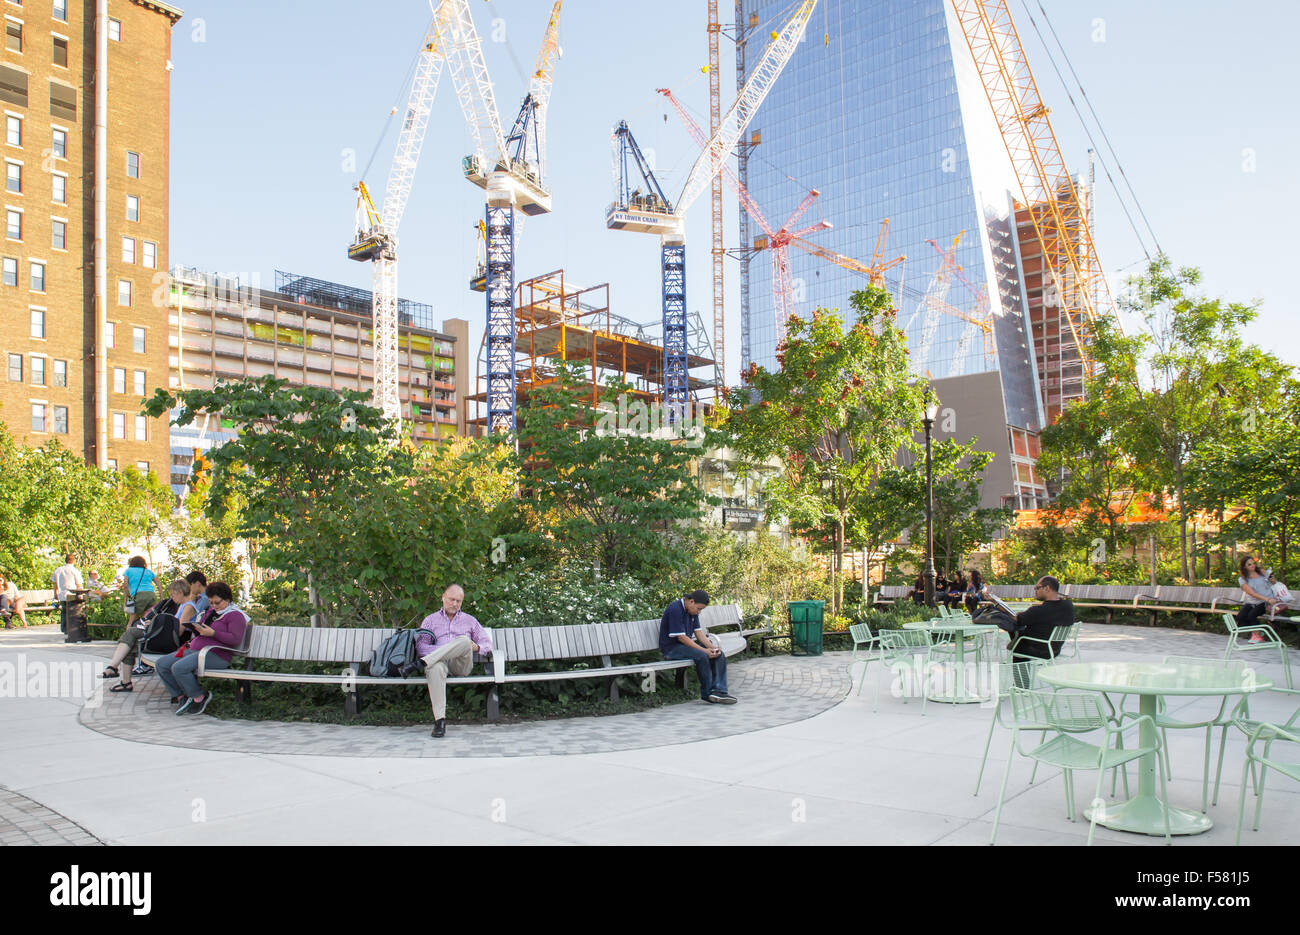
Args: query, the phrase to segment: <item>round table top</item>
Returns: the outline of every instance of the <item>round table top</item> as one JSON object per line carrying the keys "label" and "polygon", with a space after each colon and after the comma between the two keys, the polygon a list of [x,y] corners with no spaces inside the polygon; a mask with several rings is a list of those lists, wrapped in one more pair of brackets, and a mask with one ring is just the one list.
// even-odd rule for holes
{"label": "round table top", "polygon": [[1231,672],[1220,660],[1206,659],[1204,665],[1183,662],[1173,663],[1138,662],[1090,662],[1049,664],[1038,669],[1035,676],[1044,683],[1058,687],[1142,695],[1222,695],[1243,694],[1272,688],[1273,681],[1258,677],[1252,668],[1239,673]]}
{"label": "round table top", "polygon": [[965,618],[953,618],[945,620],[917,621],[903,624],[903,629],[948,632],[974,632],[998,629],[996,625],[977,623]]}

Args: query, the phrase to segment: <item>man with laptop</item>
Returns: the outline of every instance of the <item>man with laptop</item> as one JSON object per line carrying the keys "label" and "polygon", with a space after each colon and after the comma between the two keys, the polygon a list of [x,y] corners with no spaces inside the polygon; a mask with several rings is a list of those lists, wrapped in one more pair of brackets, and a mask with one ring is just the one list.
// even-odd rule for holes
{"label": "man with laptop", "polygon": [[[988,594],[995,606],[980,617],[978,622],[995,624],[1008,632],[1012,640],[1009,646],[1013,654],[1013,661],[1019,662],[1029,658],[1052,659],[1061,652],[1063,641],[1050,642],[1050,653],[1048,640],[1057,626],[1069,626],[1075,622],[1073,603],[1059,594],[1060,582],[1052,576],[1042,576],[1034,586],[1034,596],[1039,603],[1019,613],[993,594]],[[1021,636],[1033,638],[1021,641]]]}

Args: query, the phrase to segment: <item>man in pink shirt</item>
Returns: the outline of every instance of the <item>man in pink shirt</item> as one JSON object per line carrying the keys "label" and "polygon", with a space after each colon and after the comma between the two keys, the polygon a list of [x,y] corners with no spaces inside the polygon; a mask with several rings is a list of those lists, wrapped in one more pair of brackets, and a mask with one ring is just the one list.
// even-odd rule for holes
{"label": "man in pink shirt", "polygon": [[432,735],[435,739],[445,736],[446,686],[448,675],[465,676],[471,672],[475,652],[487,658],[492,652],[491,639],[476,619],[460,609],[464,600],[464,591],[459,585],[451,584],[442,593],[442,609],[422,620],[416,639],[416,652],[423,660],[435,722]]}

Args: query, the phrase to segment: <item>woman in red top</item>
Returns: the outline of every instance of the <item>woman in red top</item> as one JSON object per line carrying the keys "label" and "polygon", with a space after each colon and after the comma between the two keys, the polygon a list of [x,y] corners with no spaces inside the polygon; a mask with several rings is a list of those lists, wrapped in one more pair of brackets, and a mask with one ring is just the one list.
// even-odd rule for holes
{"label": "woman in red top", "polygon": [[[167,655],[156,663],[157,674],[170,691],[173,703],[180,703],[175,714],[202,714],[211,700],[211,692],[203,692],[196,675],[199,652],[207,646],[236,647],[242,642],[249,618],[233,603],[233,593],[226,583],[218,581],[208,585],[206,591],[211,609],[201,622],[194,625],[195,637],[179,655]],[[220,669],[229,667],[232,655],[229,649],[218,648],[210,651],[205,658],[205,668]]]}

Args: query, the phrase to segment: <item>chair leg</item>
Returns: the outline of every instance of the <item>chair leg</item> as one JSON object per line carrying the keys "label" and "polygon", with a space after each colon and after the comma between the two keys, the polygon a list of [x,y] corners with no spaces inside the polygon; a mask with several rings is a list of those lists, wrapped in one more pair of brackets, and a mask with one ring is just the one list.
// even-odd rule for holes
{"label": "chair leg", "polygon": [[1066,806],[1066,819],[1072,822],[1075,820],[1074,809],[1073,778],[1073,771],[1068,769],[1064,771],[1064,779]]}
{"label": "chair leg", "polygon": [[1226,724],[1221,727],[1221,733],[1217,767],[1216,768],[1216,779],[1213,797],[1210,804],[1217,804],[1217,798],[1219,790],[1222,769],[1224,750],[1226,739],[1227,726]]}
{"label": "chair leg", "polygon": [[1289,663],[1289,656],[1287,648],[1284,644],[1280,649],[1287,689],[1294,689],[1291,670]]}
{"label": "chair leg", "polygon": [[1259,773],[1259,780],[1257,792],[1257,800],[1254,821],[1252,831],[1258,831],[1262,809],[1262,803],[1264,795],[1264,789],[1267,771],[1267,767],[1261,763]]}
{"label": "chair leg", "polygon": [[1098,770],[1098,775],[1090,818],[1090,826],[1086,846],[1091,846],[1093,842],[1097,820],[1098,813],[1102,810],[1101,801],[1102,803],[1101,794],[1105,771],[1099,763]]}
{"label": "chair leg", "polygon": [[1016,751],[1016,732],[1013,730],[999,793],[998,802],[996,807],[990,843],[991,846],[995,845],[1000,819],[1000,815],[1005,797],[1012,760]]}
{"label": "chair leg", "polygon": [[1163,774],[1161,777],[1161,802],[1164,821],[1166,845],[1170,846],[1172,843],[1169,818],[1169,799],[1167,789],[1167,782]]}
{"label": "chair leg", "polygon": [[1171,780],[1172,776],[1171,767],[1169,762],[1167,730],[1161,727],[1161,748],[1159,762],[1164,772],[1166,779]]}
{"label": "chair leg", "polygon": [[987,736],[980,768],[977,777],[977,781],[973,795],[978,796],[983,774],[985,768],[995,726],[997,721],[998,707],[995,705]]}
{"label": "chair leg", "polygon": [[1206,726],[1206,735],[1203,766],[1203,779],[1202,810],[1203,814],[1208,813],[1208,781],[1210,758],[1212,739],[1212,727]]}
{"label": "chair leg", "polygon": [[1243,825],[1247,775],[1251,770],[1253,764],[1247,757],[1247,761],[1243,763],[1243,767],[1239,797],[1239,805],[1238,810],[1236,834],[1234,846],[1240,846],[1240,841],[1242,826]]}

